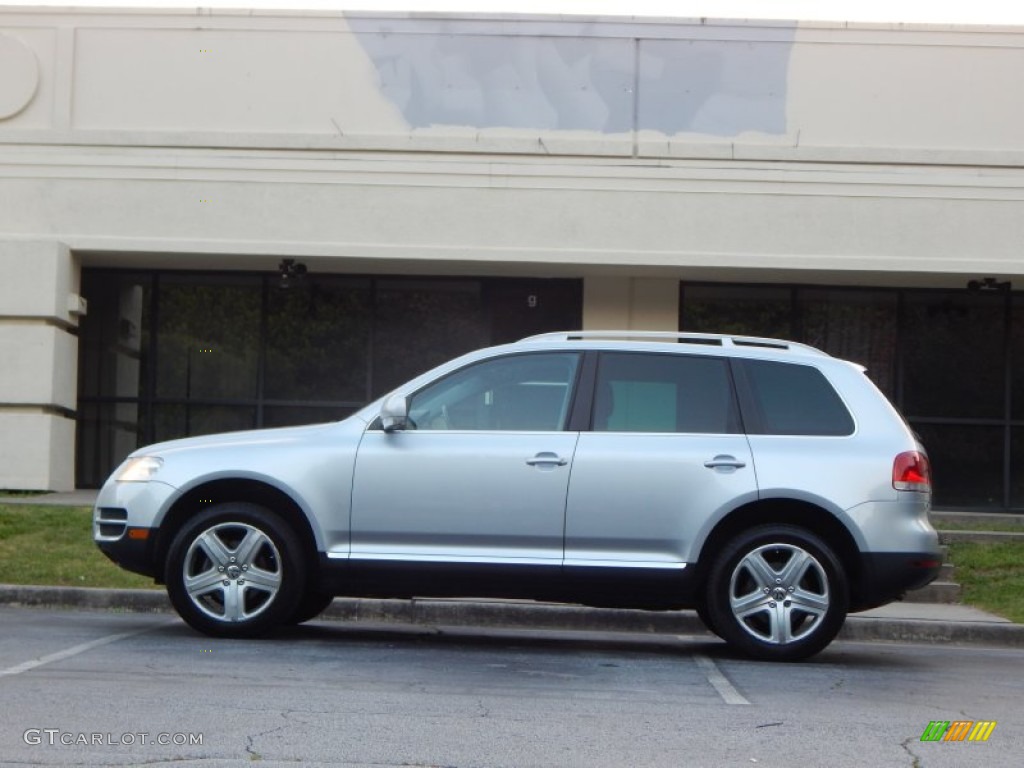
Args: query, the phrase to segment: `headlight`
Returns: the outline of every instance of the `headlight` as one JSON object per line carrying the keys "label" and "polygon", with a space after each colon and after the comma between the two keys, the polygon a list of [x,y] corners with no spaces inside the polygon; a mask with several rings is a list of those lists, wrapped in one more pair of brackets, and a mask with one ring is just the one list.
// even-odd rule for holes
{"label": "headlight", "polygon": [[163,459],[152,456],[142,456],[129,459],[122,465],[115,478],[116,482],[148,482],[162,466]]}

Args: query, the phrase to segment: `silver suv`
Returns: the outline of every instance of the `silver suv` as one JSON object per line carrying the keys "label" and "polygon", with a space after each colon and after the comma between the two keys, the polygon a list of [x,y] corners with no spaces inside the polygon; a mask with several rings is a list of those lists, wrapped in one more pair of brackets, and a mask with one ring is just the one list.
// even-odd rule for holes
{"label": "silver suv", "polygon": [[318,616],[336,595],[400,598],[419,596],[508,597],[657,610],[695,609],[709,628],[742,652],[765,659],[795,660],[817,653],[835,637],[848,613],[879,606],[935,579],[941,563],[937,534],[928,522],[931,492],[927,455],[901,417],[858,366],[803,345],[770,339],[650,332],[575,332],[547,334],[467,354],[420,376],[339,423],[179,439],[137,450],[102,487],[94,512],[94,537],[101,550],[123,567],[165,583],[175,609],[196,630],[215,636],[249,636]]}

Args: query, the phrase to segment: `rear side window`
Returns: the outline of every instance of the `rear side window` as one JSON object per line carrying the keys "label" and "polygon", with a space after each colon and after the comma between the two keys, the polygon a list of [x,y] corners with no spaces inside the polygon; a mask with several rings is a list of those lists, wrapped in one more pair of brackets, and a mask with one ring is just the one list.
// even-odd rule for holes
{"label": "rear side window", "polygon": [[725,434],[738,432],[738,420],[727,361],[721,358],[635,353],[603,353],[600,358],[594,404],[593,430],[611,432],[703,433]]}
{"label": "rear side window", "polygon": [[822,373],[812,366],[768,361],[744,360],[743,365],[751,389],[755,417],[747,430],[754,433],[780,435],[843,436],[853,434],[854,422],[844,404]]}

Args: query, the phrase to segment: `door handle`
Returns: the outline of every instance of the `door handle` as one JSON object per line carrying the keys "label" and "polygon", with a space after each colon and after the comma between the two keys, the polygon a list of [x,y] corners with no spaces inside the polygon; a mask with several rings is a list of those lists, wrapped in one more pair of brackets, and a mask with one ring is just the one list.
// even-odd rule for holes
{"label": "door handle", "polygon": [[717,455],[712,459],[704,462],[705,467],[711,469],[725,468],[738,469],[746,466],[746,462],[742,461],[730,455]]}
{"label": "door handle", "polygon": [[568,460],[559,456],[552,452],[542,452],[526,460],[527,464],[532,466],[543,465],[552,465],[563,466],[567,464]]}

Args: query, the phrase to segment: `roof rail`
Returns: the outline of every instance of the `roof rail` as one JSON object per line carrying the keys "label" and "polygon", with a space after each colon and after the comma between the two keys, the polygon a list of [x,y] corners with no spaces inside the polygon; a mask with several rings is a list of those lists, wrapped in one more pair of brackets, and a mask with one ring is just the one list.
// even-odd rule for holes
{"label": "roof rail", "polygon": [[595,330],[593,331],[568,331],[544,333],[521,339],[525,342],[550,341],[598,340],[629,340],[659,342],[670,342],[710,346],[760,348],[793,351],[811,355],[828,356],[824,351],[812,346],[796,342],[770,338],[721,334],[668,332],[663,331],[613,330]]}

